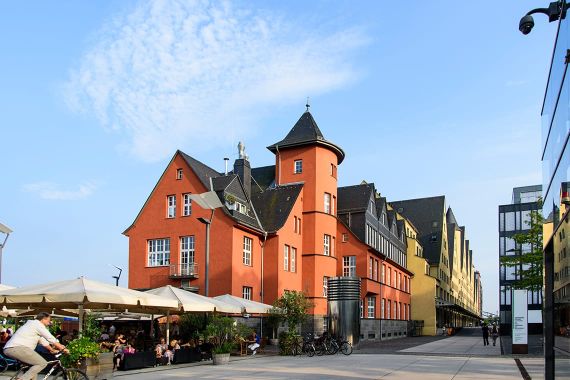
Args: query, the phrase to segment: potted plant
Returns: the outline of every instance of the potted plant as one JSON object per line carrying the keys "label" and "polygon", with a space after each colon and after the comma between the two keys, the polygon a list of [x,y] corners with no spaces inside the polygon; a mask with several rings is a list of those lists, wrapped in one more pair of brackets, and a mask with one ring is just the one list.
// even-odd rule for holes
{"label": "potted plant", "polygon": [[99,326],[98,315],[94,314],[86,314],[84,321],[83,331],[80,337],[73,340],[68,343],[67,347],[69,351],[69,355],[62,356],[62,361],[64,365],[79,368],[85,372],[91,380],[110,379],[113,377],[113,352],[102,352],[99,343],[96,342],[101,334],[101,329]]}
{"label": "potted plant", "polygon": [[225,199],[226,207],[230,210],[235,210],[236,206],[236,199],[233,195],[229,194],[226,194]]}
{"label": "potted plant", "polygon": [[227,364],[229,361],[230,354],[234,347],[235,331],[235,321],[229,317],[225,317],[215,316],[208,324],[206,327],[206,335],[211,337],[212,349],[212,357],[214,365]]}

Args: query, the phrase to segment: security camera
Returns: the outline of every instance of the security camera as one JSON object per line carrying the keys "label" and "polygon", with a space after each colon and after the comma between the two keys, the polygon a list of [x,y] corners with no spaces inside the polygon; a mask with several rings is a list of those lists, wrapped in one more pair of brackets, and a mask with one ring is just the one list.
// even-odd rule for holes
{"label": "security camera", "polygon": [[529,34],[534,26],[534,21],[532,16],[530,15],[526,15],[520,20],[519,25],[519,30],[525,35]]}

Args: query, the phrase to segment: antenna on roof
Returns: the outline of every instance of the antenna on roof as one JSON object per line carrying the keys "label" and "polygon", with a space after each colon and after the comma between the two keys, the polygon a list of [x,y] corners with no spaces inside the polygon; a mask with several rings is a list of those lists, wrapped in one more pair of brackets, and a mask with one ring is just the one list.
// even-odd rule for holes
{"label": "antenna on roof", "polygon": [[306,110],[306,112],[309,112],[310,105],[309,101],[309,97],[307,97]]}

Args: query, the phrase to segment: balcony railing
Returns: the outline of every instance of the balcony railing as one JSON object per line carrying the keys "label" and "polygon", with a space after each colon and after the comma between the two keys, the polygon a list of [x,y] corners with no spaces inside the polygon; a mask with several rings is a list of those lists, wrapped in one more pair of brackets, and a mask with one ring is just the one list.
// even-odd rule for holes
{"label": "balcony railing", "polygon": [[188,264],[170,264],[170,278],[181,279],[189,279],[198,278],[198,266],[195,262]]}

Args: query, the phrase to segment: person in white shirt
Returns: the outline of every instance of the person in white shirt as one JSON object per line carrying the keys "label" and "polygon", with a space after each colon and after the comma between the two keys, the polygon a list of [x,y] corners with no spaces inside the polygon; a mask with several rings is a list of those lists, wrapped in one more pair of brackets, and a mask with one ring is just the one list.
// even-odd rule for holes
{"label": "person in white shirt", "polygon": [[9,357],[20,361],[31,366],[29,370],[24,375],[20,380],[24,380],[35,379],[37,374],[46,367],[47,361],[35,351],[37,345],[42,341],[45,345],[45,341],[52,345],[58,350],[68,352],[64,346],[51,334],[47,328],[51,323],[51,317],[49,313],[41,312],[36,316],[35,320],[31,320],[18,329],[6,344],[4,348],[4,354]]}

